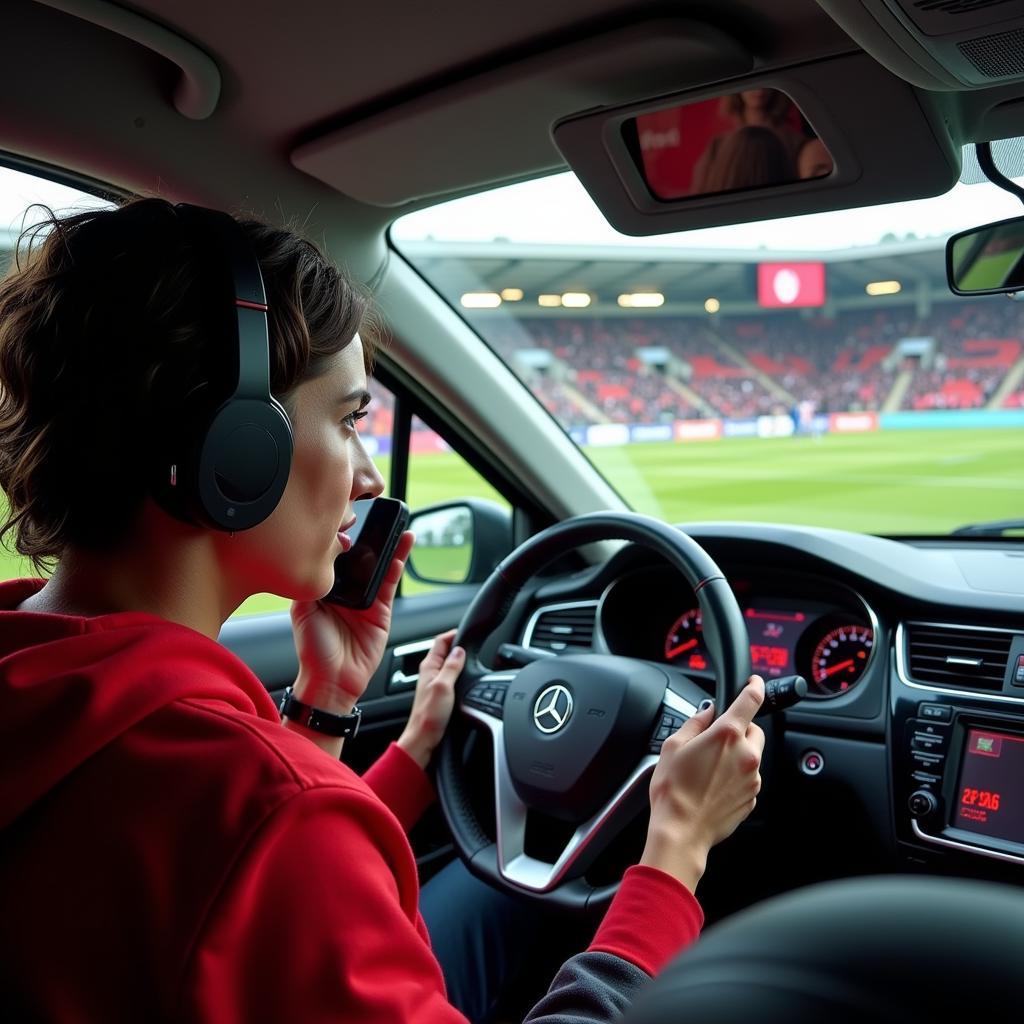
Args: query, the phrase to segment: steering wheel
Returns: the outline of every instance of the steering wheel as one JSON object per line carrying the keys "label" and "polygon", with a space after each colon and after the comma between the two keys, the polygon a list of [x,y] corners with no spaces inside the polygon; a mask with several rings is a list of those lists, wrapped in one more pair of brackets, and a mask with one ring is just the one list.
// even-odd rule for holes
{"label": "steering wheel", "polygon": [[[613,897],[619,883],[594,887],[582,874],[646,803],[648,786],[663,740],[693,714],[705,691],[672,666],[605,654],[564,655],[535,661],[518,670],[492,671],[480,662],[482,644],[506,617],[523,586],[548,564],[576,547],[602,540],[624,540],[644,545],[661,555],[693,588],[702,612],[704,637],[716,672],[716,707],[721,712],[742,689],[751,673],[749,638],[737,600],[717,565],[691,537],[674,527],[645,515],[608,511],[567,519],[536,535],[503,560],[484,583],[462,619],[454,641],[466,650],[465,667],[456,686],[455,714],[438,752],[435,786],[457,850],[472,872],[504,891],[532,893],[549,904],[575,910],[602,906]],[[463,756],[470,721],[486,727],[493,743],[495,840],[482,827],[465,783]],[[552,863],[526,853],[527,814],[531,809],[575,826],[570,839]]]}

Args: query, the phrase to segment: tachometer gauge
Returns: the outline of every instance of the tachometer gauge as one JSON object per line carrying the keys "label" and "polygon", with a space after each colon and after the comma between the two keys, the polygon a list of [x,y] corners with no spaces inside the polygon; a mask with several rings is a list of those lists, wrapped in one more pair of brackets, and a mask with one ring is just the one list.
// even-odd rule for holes
{"label": "tachometer gauge", "polygon": [[687,611],[677,619],[669,630],[665,641],[664,656],[667,661],[680,662],[691,668],[707,668],[702,635],[702,616],[699,608],[694,608]]}
{"label": "tachometer gauge", "polygon": [[823,637],[814,649],[811,661],[811,695],[833,696],[846,691],[859,680],[868,661],[873,645],[873,632],[870,627],[850,624],[833,629]]}

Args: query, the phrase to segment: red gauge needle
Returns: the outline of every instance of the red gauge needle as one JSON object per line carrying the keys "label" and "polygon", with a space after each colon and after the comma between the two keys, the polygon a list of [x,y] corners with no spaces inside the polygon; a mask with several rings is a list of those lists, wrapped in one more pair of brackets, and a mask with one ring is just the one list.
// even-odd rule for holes
{"label": "red gauge needle", "polygon": [[696,646],[698,641],[694,638],[691,638],[690,640],[672,649],[666,651],[666,658],[673,658],[680,654],[685,652]]}
{"label": "red gauge needle", "polygon": [[853,659],[849,659],[823,671],[823,676],[827,677],[837,672],[855,665]]}

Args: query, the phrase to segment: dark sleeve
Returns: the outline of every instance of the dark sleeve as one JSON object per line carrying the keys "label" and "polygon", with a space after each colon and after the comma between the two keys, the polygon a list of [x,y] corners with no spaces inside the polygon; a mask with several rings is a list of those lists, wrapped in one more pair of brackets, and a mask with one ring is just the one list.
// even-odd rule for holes
{"label": "dark sleeve", "polygon": [[627,869],[620,887],[587,951],[570,959],[562,966],[544,998],[532,1010],[523,1024],[598,1024],[618,1020],[640,989],[674,957],[696,939],[703,923],[703,913],[693,894],[676,879],[655,868],[637,865]]}
{"label": "dark sleeve", "polygon": [[524,1024],[593,1024],[618,1020],[643,985],[651,980],[648,974],[625,959],[608,953],[587,951],[571,958],[560,969],[547,993],[526,1017]]}

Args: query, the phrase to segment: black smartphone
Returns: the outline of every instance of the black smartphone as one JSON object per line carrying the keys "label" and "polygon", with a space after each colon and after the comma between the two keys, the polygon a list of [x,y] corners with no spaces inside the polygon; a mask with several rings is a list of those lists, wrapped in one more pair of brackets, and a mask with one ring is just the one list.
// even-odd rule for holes
{"label": "black smartphone", "polygon": [[353,539],[351,548],[337,557],[334,565],[335,583],[325,600],[356,609],[366,609],[374,603],[379,587],[390,564],[397,544],[409,521],[409,509],[405,503],[396,499],[379,497],[353,502],[356,522],[347,533]]}

